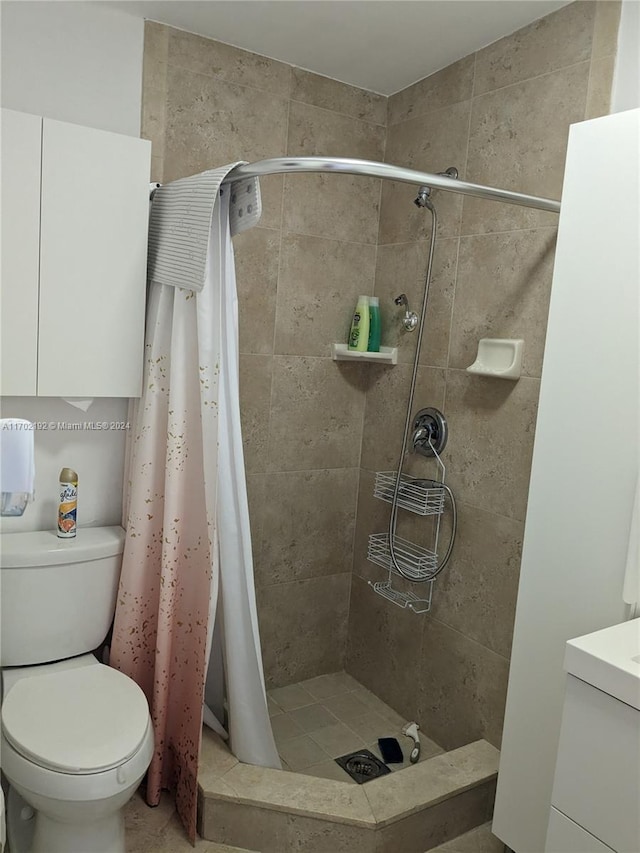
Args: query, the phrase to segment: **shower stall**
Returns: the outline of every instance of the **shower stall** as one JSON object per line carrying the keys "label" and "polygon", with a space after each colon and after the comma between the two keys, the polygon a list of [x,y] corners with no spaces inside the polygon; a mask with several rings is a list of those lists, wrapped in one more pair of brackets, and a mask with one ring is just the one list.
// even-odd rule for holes
{"label": "shower stall", "polygon": [[[456,743],[431,730],[428,718],[422,721],[419,704],[407,705],[407,698],[384,695],[380,681],[364,670],[348,648],[343,668],[273,686],[268,692],[268,706],[276,744],[289,781],[277,782],[274,776],[281,772],[264,767],[257,770],[265,787],[285,787],[284,799],[251,791],[239,762],[223,775],[236,795],[252,802],[256,809],[280,806],[292,817],[304,805],[295,798],[314,797],[316,784],[337,783],[335,797],[345,796],[348,782],[370,785],[366,801],[380,797],[394,832],[406,826],[412,809],[420,816],[420,833],[434,833],[440,840],[485,822],[491,813],[497,752],[484,737],[464,736]],[[389,618],[382,608],[398,609],[410,619],[422,620],[437,601],[439,581],[454,554],[458,514],[454,492],[445,481],[447,441],[458,425],[454,418],[450,423],[431,398],[415,398],[425,390],[418,383],[438,235],[437,201],[432,197],[433,188],[498,201],[558,214],[559,201],[459,181],[455,167],[434,175],[374,162],[333,158],[298,158],[265,161],[238,167],[225,178],[234,199],[234,179],[264,178],[279,172],[347,173],[367,177],[378,175],[419,186],[415,206],[430,213],[419,314],[412,312],[405,292],[392,301],[405,312],[396,312],[393,321],[406,335],[417,334],[412,360],[406,364],[408,382],[398,435],[389,442],[389,450],[399,449],[394,469],[375,472],[373,495],[388,511],[384,532],[368,531],[367,562],[385,574],[384,580],[368,579],[368,587],[380,595],[383,605],[371,603],[370,614],[383,625]],[[219,792],[204,787],[200,828],[207,838],[238,841],[237,835],[220,835],[214,824]],[[399,843],[396,838],[385,840],[381,817],[372,804],[371,825],[360,829],[357,850]],[[326,807],[323,816],[327,844],[336,845],[344,818],[354,819],[357,812]],[[395,648],[382,653],[410,679],[416,675],[412,669],[426,650],[406,648],[402,657]],[[205,764],[222,767],[232,758],[214,736],[205,735]],[[433,797],[433,786],[438,788],[443,765],[458,779]],[[441,799],[455,815],[454,830],[443,830]],[[408,786],[416,788],[412,805],[395,797]],[[373,365],[360,363],[367,357],[360,352],[355,359],[361,374]],[[461,782],[462,766],[473,765],[475,774]],[[413,765],[411,778],[400,784],[402,773]],[[295,660],[296,646],[287,645],[285,651]],[[290,506],[290,513],[296,519],[298,507]],[[420,540],[427,534],[428,546]]]}
{"label": "shower stall", "polygon": [[[423,759],[417,766],[359,786],[346,782],[354,802],[429,766],[449,767],[461,749],[480,749],[490,765],[500,741],[558,213],[568,126],[608,109],[594,100],[603,64],[585,40],[578,66],[564,27],[586,34],[595,31],[595,4],[574,4],[544,20],[557,35],[552,52],[535,56],[519,70],[496,60],[531,37],[525,29],[388,98],[161,25],[146,24],[144,133],[154,142],[154,179],[165,183],[242,157],[252,162],[231,175],[260,178],[264,214],[258,226],[234,238],[239,297],[241,410],[262,656],[277,742],[291,770],[274,783],[258,768],[236,767],[224,774],[229,788],[242,798],[251,786],[270,789],[269,816],[283,812],[276,790],[301,814],[315,796],[309,785],[343,754],[374,746],[379,736],[397,736],[407,757],[414,742],[400,733],[406,722],[419,722]],[[402,452],[403,436],[412,450],[415,420],[424,408],[442,412],[448,428],[447,444],[439,455],[458,509],[452,557],[434,581],[428,613],[401,606],[374,592],[374,585],[389,582],[389,570],[368,559],[371,535],[388,535],[395,493],[398,537],[427,548],[439,519],[438,567],[453,535],[451,501],[445,492],[442,511],[421,516],[402,507],[403,490],[418,481],[443,481],[436,457]],[[397,348],[396,365],[332,361],[331,344],[346,341],[351,312],[360,293],[379,296],[385,346]],[[525,339],[521,379],[509,382],[467,373],[482,338]],[[207,733],[203,749],[201,787],[218,820],[204,809],[202,830],[214,841],[221,817],[241,808],[224,801],[216,767],[233,761]],[[412,204],[422,186],[438,215],[426,314],[422,309],[432,233],[430,210]],[[424,601],[426,586],[392,573],[392,588]],[[402,326],[407,309],[424,316],[423,341]],[[373,808],[383,831],[387,794]],[[460,171],[458,179],[438,172],[452,164]],[[252,839],[239,833],[234,843],[251,849]],[[407,418],[411,386],[415,399]]]}

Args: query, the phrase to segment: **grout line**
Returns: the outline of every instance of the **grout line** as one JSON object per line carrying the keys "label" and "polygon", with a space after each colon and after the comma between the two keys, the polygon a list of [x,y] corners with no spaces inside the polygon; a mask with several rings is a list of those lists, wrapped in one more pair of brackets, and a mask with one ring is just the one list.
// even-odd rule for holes
{"label": "grout line", "polygon": [[376,121],[360,118],[349,113],[322,107],[317,104],[291,97],[293,86],[293,72],[297,70],[320,77],[323,79],[338,83],[350,89],[360,91],[381,97],[388,102],[389,96],[332,78],[309,70],[297,65],[285,62],[224,42],[175,27],[171,27],[209,41],[231,47],[243,52],[268,59],[276,65],[286,66],[290,71],[288,89],[286,95],[267,88],[233,81],[223,76],[196,70],[173,60],[166,59],[165,64],[170,67],[198,75],[214,81],[236,87],[249,89],[279,97],[314,108],[324,110],[370,126],[386,128],[386,121],[381,123]]}
{"label": "grout line", "polygon": [[431,619],[453,632],[464,638],[467,641],[482,648],[487,652],[509,663],[510,663],[510,658],[498,652],[481,642],[457,629],[441,619],[430,614]]}
{"label": "grout line", "polygon": [[471,100],[473,103],[473,100],[476,95],[476,90],[477,68],[477,60],[479,51],[475,51],[473,55],[473,70],[471,90]]}
{"label": "grout line", "polygon": [[[278,231],[282,230],[280,226],[271,226],[262,224],[258,224],[253,227],[255,230]],[[268,177],[273,177],[271,176],[265,176]],[[282,217],[282,212],[281,215]]]}
{"label": "grout line", "polygon": [[275,476],[293,474],[303,474],[324,473],[327,471],[353,471],[355,472],[361,470],[353,466],[339,466],[337,467],[330,467],[306,469],[307,468],[298,469],[271,471],[256,471],[248,472],[251,476],[258,475],[262,476],[264,475]]}
{"label": "grout line", "polygon": [[449,324],[447,352],[445,369],[444,390],[443,410],[446,410],[448,379],[448,373],[451,357],[451,352],[452,334],[454,326],[454,318],[458,281],[460,246],[461,238],[458,239],[455,262],[455,274],[454,276],[450,319]]}
{"label": "grout line", "polygon": [[397,129],[400,125],[407,124],[411,122],[423,120],[428,117],[433,118],[435,113],[442,112],[466,103],[471,103],[472,97],[470,94],[470,96],[438,106],[429,109],[423,113],[419,113],[412,115],[392,124],[388,125],[388,130]]}
{"label": "grout line", "polygon": [[[464,174],[466,179],[468,171],[470,146],[472,118],[474,111],[474,105],[475,101],[474,96],[476,83],[477,65],[477,51],[474,55],[474,61],[472,87],[472,94],[469,111],[467,127],[467,135],[465,151]],[[460,211],[460,215],[458,227],[458,238],[462,235],[465,212],[465,206],[467,196],[463,196]],[[456,285],[457,283],[457,266],[456,268]]]}
{"label": "grout line", "polygon": [[584,121],[588,119],[589,106],[591,101],[592,89],[593,67],[593,60],[589,60],[589,71],[587,81],[586,94],[584,108],[582,116]]}
{"label": "grout line", "polygon": [[526,518],[522,519],[512,516],[508,516],[501,513],[494,512],[486,509],[486,507],[469,501],[461,500],[457,500],[457,506],[464,506],[475,510],[479,510],[487,515],[518,524],[524,526],[526,522]]}
{"label": "grout line", "polygon": [[246,89],[283,100],[289,101],[290,97],[291,83],[288,84],[288,91],[284,93],[277,92],[270,89],[264,88],[243,83],[239,83],[228,79],[221,75],[212,75],[202,71],[198,71],[185,65],[182,65],[174,61],[167,60],[166,64],[168,69],[170,68],[189,73],[213,82],[219,85],[225,85],[236,88]]}
{"label": "grout line", "polygon": [[349,570],[342,572],[334,573],[323,575],[313,575],[308,577],[296,578],[291,579],[269,584],[262,584],[258,586],[262,590],[283,586],[289,584],[295,584],[313,581],[319,581],[331,578],[335,578],[347,576],[351,578],[352,574]]}
{"label": "grout line", "polygon": [[593,54],[593,50],[596,30],[596,26],[598,15],[597,5],[596,5],[592,23],[591,34],[591,42],[589,54],[589,69],[587,79],[586,95],[583,113],[583,120],[587,120],[588,116],[592,84],[592,76],[594,59]]}
{"label": "grout line", "polygon": [[[458,99],[439,106],[435,106],[426,110],[425,112],[419,112],[388,124],[387,129],[396,128],[402,124],[434,115],[433,113],[453,107],[471,100],[473,96],[472,94],[471,96]],[[436,75],[438,72],[434,72]]]}
{"label": "grout line", "polygon": [[481,98],[516,86],[520,86],[528,82],[543,79],[555,74],[589,63],[591,59],[586,59],[553,69],[553,70],[529,77],[501,86],[484,91],[473,95],[474,99]]}
{"label": "grout line", "polygon": [[302,105],[346,118],[352,121],[372,127],[380,128],[386,131],[386,124],[381,124],[377,122],[364,119],[358,117],[342,111],[320,106],[320,105],[296,98],[290,98],[291,101]]}
{"label": "grout line", "polygon": [[[271,357],[272,361],[271,368],[271,380],[268,417],[267,424],[266,465],[268,466],[270,459],[271,429],[275,380],[275,373],[273,359],[275,355],[276,339],[278,324],[278,301],[280,280],[282,264],[284,226],[284,203],[286,192],[286,173],[283,177],[280,216],[278,255],[278,266],[276,280],[276,293]],[[284,142],[285,151],[288,150],[288,140],[290,109],[290,100],[287,104],[287,116],[285,125]],[[290,78],[289,91],[291,90],[291,76]],[[261,540],[261,550],[264,545]],[[260,540],[264,538],[262,532]]]}
{"label": "grout line", "polygon": [[[541,382],[541,375],[536,375],[522,374],[518,381],[525,380],[533,380],[537,382]],[[454,371],[458,373],[465,374],[466,372],[466,368],[454,367],[449,367],[448,370]]]}
{"label": "grout line", "polygon": [[460,239],[472,239],[513,234],[517,234],[525,232],[551,230],[557,231],[559,225],[536,225],[532,227],[527,227],[504,230],[500,230],[481,232],[477,232],[461,233],[459,236]]}
{"label": "grout line", "polygon": [[[373,242],[348,240],[335,237],[330,237],[325,234],[316,234],[309,232],[287,229],[286,234],[307,237],[352,245],[372,247],[373,248],[377,247],[377,244],[374,240]],[[383,180],[370,177],[367,177],[362,180],[367,180],[372,182],[380,180]],[[318,176],[311,173],[307,173],[313,176]],[[332,173],[324,173],[329,175]]]}
{"label": "grout line", "polygon": [[[464,238],[468,239],[475,238],[491,237],[495,235],[518,233],[531,231],[550,230],[557,230],[558,225],[534,225],[536,226],[501,230],[494,230],[483,232],[471,232],[439,237],[440,241],[460,239]],[[425,242],[425,239],[414,241],[402,241],[380,244],[382,248],[408,245],[412,242],[416,242],[420,243]]]}

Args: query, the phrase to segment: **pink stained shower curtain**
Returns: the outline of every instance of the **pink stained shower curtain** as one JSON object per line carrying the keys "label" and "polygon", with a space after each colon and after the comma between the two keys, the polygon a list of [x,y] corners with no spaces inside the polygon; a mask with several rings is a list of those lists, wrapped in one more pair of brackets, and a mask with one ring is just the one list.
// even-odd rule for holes
{"label": "pink stained shower curtain", "polygon": [[218,551],[216,521],[218,466],[218,399],[220,340],[220,296],[209,286],[198,292],[152,283],[147,317],[145,387],[138,407],[130,459],[129,502],[126,539],[110,659],[110,664],[130,676],[143,688],[149,702],[155,737],[155,753],[148,773],[146,797],[149,805],[157,805],[163,788],[175,791],[177,810],[193,843],[196,834],[197,772],[208,649],[207,638],[209,614],[214,611],[218,593]]}

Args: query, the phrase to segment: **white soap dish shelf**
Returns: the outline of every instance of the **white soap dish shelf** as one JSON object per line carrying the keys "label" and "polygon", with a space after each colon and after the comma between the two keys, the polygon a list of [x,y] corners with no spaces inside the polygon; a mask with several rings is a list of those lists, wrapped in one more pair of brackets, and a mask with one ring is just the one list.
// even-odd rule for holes
{"label": "white soap dish shelf", "polygon": [[397,363],[397,348],[380,346],[380,352],[358,351],[349,349],[347,344],[341,343],[332,343],[332,359],[338,361],[360,361],[396,365]]}
{"label": "white soap dish shelf", "polygon": [[466,369],[469,373],[514,381],[518,380],[521,374],[524,339],[492,339],[486,338],[479,341],[476,361]]}

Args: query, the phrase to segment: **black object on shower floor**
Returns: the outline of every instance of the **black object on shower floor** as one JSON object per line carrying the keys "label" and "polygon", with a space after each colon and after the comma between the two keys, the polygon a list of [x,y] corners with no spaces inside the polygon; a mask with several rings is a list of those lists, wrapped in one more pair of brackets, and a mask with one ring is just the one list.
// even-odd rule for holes
{"label": "black object on shower floor", "polygon": [[390,769],[371,752],[367,749],[363,749],[334,759],[359,785],[371,780],[390,773]]}
{"label": "black object on shower floor", "polygon": [[378,745],[383,760],[386,764],[399,763],[403,763],[404,757],[401,747],[397,739],[387,737],[378,739]]}

